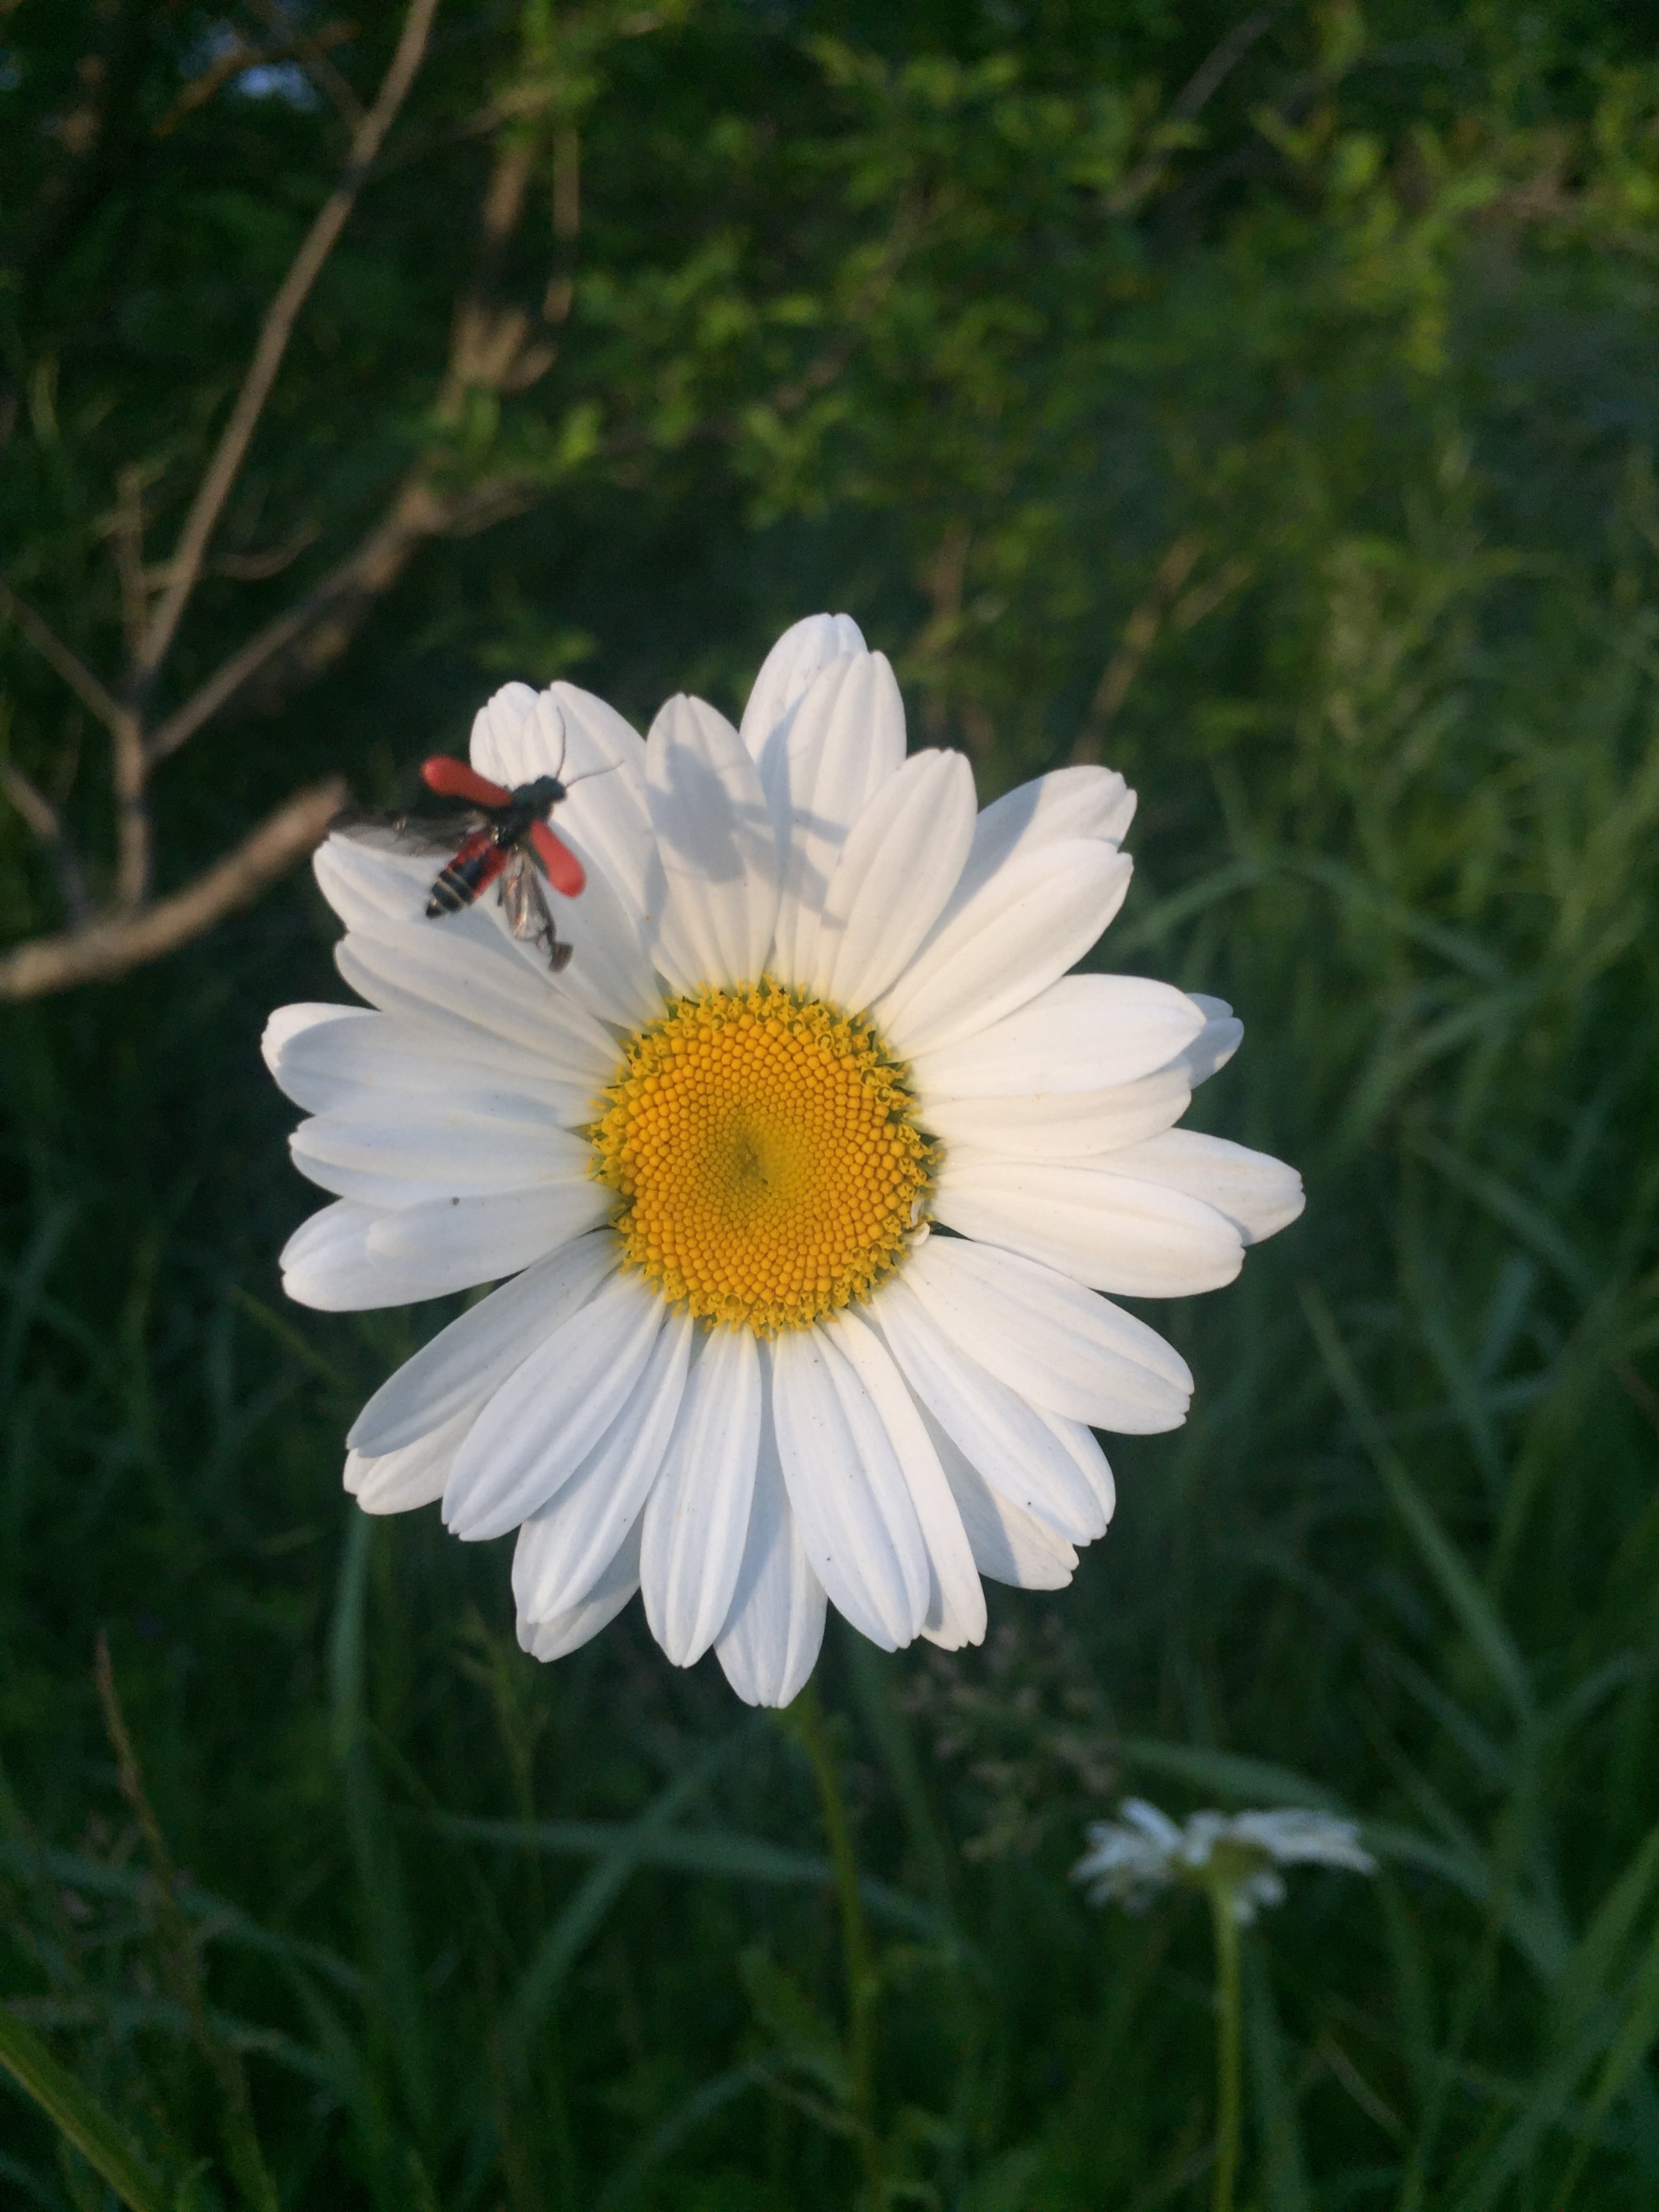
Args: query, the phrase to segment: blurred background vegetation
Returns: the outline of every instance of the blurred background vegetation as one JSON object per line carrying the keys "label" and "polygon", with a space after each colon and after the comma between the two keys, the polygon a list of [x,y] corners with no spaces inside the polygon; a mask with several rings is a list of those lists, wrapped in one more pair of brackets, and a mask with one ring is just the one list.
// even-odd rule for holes
{"label": "blurred background vegetation", "polygon": [[[374,159],[352,156],[408,19],[391,0],[0,0],[0,941],[17,946],[102,927],[114,978],[40,996],[15,955],[3,966],[0,1340],[0,1994],[128,2145],[130,2203],[418,2212],[799,2212],[878,2202],[971,2212],[1143,2212],[1206,2203],[1214,2115],[1202,1908],[1094,1914],[1066,1884],[1085,1822],[1134,1789],[1169,1806],[1328,1803],[1363,1818],[1382,1878],[1308,1875],[1249,1940],[1247,2203],[1261,2212],[1587,2212],[1659,2203],[1659,16],[1629,0],[448,0]],[[164,960],[138,961],[143,918],[325,777],[388,802],[501,680],[569,676],[644,720],[682,686],[733,708],[775,632],[817,607],[847,607],[899,668],[918,738],[966,750],[985,795],[1070,757],[1108,759],[1140,788],[1136,888],[1098,957],[1235,1000],[1250,1034],[1199,1118],[1304,1168],[1309,1212],[1227,1292],[1166,1316],[1200,1379],[1184,1432],[1118,1445],[1119,1521],[1058,1598],[999,1593],[982,1651],[888,1657],[833,1635],[821,1680],[877,1937],[877,2156],[852,2141],[842,1966],[811,1775],[797,1740],[737,1706],[710,1663],[678,1674],[629,1619],[550,1669],[517,1651],[503,1547],[453,1544],[428,1513],[371,1525],[340,1491],[341,1435],[367,1391],[451,1310],[320,1317],[282,1304],[274,1256],[309,1206],[256,1045],[272,1005],[336,995],[329,920],[302,870]],[[166,653],[150,653],[198,488],[285,270],[343,177],[349,217],[315,277]],[[89,2210],[115,2198],[0,2075],[0,2204]],[[154,879],[132,877],[109,764],[143,709]]]}

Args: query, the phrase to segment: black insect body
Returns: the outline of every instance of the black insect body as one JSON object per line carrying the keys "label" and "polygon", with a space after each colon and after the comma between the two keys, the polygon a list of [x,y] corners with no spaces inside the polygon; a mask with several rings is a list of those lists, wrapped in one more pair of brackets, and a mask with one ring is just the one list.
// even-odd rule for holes
{"label": "black insect body", "polygon": [[457,758],[439,755],[422,764],[422,779],[440,796],[468,802],[464,815],[425,820],[418,817],[355,816],[336,824],[344,834],[387,841],[403,851],[446,853],[450,856],[433,883],[425,911],[432,919],[462,911],[494,884],[509,928],[515,938],[539,945],[555,973],[568,965],[573,947],[559,939],[543,887],[544,878],[564,897],[579,896],[586,883],[581,862],[548,825],[550,812],[567,795],[567,787],[556,775],[544,775],[512,789],[494,783]]}

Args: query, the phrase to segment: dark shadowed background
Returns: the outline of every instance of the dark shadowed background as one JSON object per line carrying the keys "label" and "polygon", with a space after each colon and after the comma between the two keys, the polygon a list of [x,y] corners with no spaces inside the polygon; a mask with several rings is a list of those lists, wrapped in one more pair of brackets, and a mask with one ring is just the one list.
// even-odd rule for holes
{"label": "dark shadowed background", "polygon": [[[576,1656],[539,1668],[515,1646],[506,1545],[457,1546],[428,1511],[370,1524],[341,1492],[342,1434],[376,1381],[454,1309],[323,1317],[283,1302],[275,1255],[311,1204],[256,1048],[273,1005],[337,996],[331,916],[287,848],[258,870],[329,777],[389,805],[501,681],[568,677],[645,720],[682,687],[735,711],[771,637],[802,613],[845,607],[896,663],[917,738],[967,750],[984,798],[1068,758],[1107,759],[1140,788],[1135,888],[1097,959],[1232,1000],[1248,1040],[1194,1118],[1302,1167],[1310,1208],[1226,1292],[1161,1314],[1200,1379],[1183,1432],[1117,1445],[1118,1522],[1058,1597],[997,1592],[983,1650],[884,1656],[832,1631],[823,1674],[877,1934],[883,2202],[961,2212],[1181,2212],[1208,2203],[1213,2110],[1208,1935],[1200,1906],[1091,1913],[1066,1881],[1086,1821],[1136,1790],[1171,1808],[1330,1802],[1365,1820],[1381,1879],[1310,1873],[1249,1942],[1246,2203],[1258,2212],[1594,2212],[1659,2203],[1659,15],[1618,0],[1293,0],[1255,12],[1217,0],[442,0],[414,75],[365,140],[410,18],[390,0],[0,0],[0,1996],[129,2139],[165,2207],[394,2212],[823,2212],[855,2203],[837,1929],[810,1772],[786,1730],[738,1707],[712,1663],[676,1674],[631,1613]],[[0,2204],[88,2211],[116,2200],[0,2074]],[[331,193],[342,208],[210,528],[190,532],[263,325]],[[94,1674],[100,1629],[132,1742],[125,1788]]]}

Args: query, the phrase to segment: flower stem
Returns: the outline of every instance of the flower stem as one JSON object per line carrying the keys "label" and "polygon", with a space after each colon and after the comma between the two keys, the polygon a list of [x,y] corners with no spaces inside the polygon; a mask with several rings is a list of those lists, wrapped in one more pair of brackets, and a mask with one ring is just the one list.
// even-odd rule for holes
{"label": "flower stem", "polygon": [[1233,1911],[1231,1887],[1217,1881],[1209,1890],[1216,1958],[1216,1988],[1218,2114],[1212,2212],[1232,2212],[1240,2148],[1242,2106],[1240,1928]]}
{"label": "flower stem", "polygon": [[848,2008],[847,2040],[849,2115],[856,2130],[871,2212],[879,2212],[884,2196],[881,2148],[874,2123],[874,2013],[878,1985],[837,1756],[825,1726],[814,1682],[809,1681],[788,1709],[787,1718],[811,1764],[838,1899]]}

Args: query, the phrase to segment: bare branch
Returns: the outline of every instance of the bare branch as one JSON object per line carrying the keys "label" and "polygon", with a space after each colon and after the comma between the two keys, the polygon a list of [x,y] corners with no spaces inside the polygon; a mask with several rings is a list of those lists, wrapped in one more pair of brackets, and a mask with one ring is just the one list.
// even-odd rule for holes
{"label": "bare branch", "polygon": [[438,0],[410,0],[398,46],[374,101],[352,139],[345,173],[314,221],[269,309],[233,410],[196,494],[173,558],[171,581],[154,616],[132,672],[132,690],[141,698],[155,681],[199,577],[210,538],[241,467],[254,431],[281,365],[300,310],[353,210],[368,168],[410,87],[424,52]]}
{"label": "bare branch", "polygon": [[34,610],[0,582],[0,611],[9,617],[111,732],[113,754],[112,776],[118,819],[118,894],[123,904],[135,907],[144,898],[149,887],[151,848],[145,793],[148,767],[141,724],[137,711],[118,702]]}
{"label": "bare branch", "polygon": [[49,846],[56,845],[62,837],[62,825],[56,808],[26,774],[9,761],[0,760],[0,788],[39,841]]}
{"label": "bare branch", "polygon": [[[322,26],[313,36],[301,33],[278,7],[258,9],[276,23],[279,34],[273,41],[256,45],[237,38],[192,78],[154,128],[158,140],[170,137],[191,112],[210,104],[227,82],[250,70],[297,58],[314,77],[311,55],[341,84],[345,82],[326,60],[325,46],[343,43],[356,34],[356,26],[345,21]],[[345,89],[358,121],[363,112],[348,85]]]}
{"label": "bare branch", "polygon": [[185,887],[134,914],[107,916],[81,930],[25,942],[0,957],[0,1001],[20,1001],[119,975],[179,948],[252,900],[316,848],[349,794],[343,780],[334,778],[293,795],[232,852]]}
{"label": "bare branch", "polygon": [[449,527],[456,507],[435,492],[424,472],[417,470],[401,487],[384,516],[350,553],[299,602],[267,624],[223,663],[199,689],[155,729],[148,748],[152,763],[167,757],[179,748],[228,702],[281,656],[310,638],[312,665],[324,666],[343,647],[369,605],[396,580],[420,545]]}
{"label": "bare branch", "polygon": [[268,580],[284,571],[316,541],[320,527],[314,523],[303,526],[287,544],[263,553],[220,554],[211,563],[211,573],[235,580],[252,582]]}
{"label": "bare branch", "polygon": [[64,819],[43,791],[11,761],[0,761],[0,788],[47,850],[71,929],[84,929],[93,909],[79,856],[64,833]]}
{"label": "bare branch", "polygon": [[58,636],[42,616],[0,580],[0,613],[10,619],[100,720],[113,731],[124,711],[95,676]]}
{"label": "bare branch", "polygon": [[574,299],[575,251],[581,227],[580,137],[574,126],[565,122],[556,128],[553,137],[552,226],[557,250],[541,305],[543,319],[554,325],[567,319]]}
{"label": "bare branch", "polygon": [[111,782],[117,817],[117,898],[122,908],[135,911],[147,900],[151,886],[153,843],[147,793],[149,764],[142,722],[137,709],[124,709],[112,729]]}
{"label": "bare branch", "polygon": [[0,761],[0,787],[46,850],[57,877],[66,914],[72,929],[85,927],[93,911],[86,879],[80,860],[66,835],[58,809],[24,772],[9,761]]}

